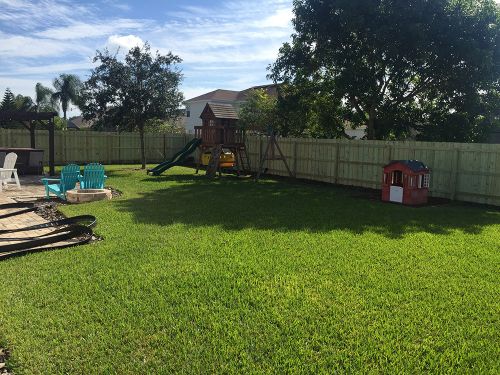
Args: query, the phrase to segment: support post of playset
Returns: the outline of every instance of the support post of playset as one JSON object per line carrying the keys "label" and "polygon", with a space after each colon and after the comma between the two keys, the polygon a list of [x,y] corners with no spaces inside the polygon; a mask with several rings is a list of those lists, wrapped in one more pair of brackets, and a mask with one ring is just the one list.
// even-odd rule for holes
{"label": "support post of playset", "polygon": [[[271,128],[273,127],[268,127],[268,142],[266,146],[264,154],[261,158],[255,181],[258,181],[262,172],[263,172],[263,167],[266,160],[282,160],[290,177],[295,177],[295,176],[290,169],[287,160],[280,147],[276,139],[276,132]],[[275,147],[278,152],[280,156],[275,156],[274,151]],[[273,156],[269,157],[270,150],[272,155]]]}

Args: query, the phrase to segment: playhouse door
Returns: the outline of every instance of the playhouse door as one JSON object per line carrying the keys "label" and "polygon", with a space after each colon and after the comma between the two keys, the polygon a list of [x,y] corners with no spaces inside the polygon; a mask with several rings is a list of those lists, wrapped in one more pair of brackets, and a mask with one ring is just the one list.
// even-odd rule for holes
{"label": "playhouse door", "polygon": [[391,186],[390,189],[390,193],[389,200],[392,202],[402,203],[403,201],[403,187],[395,186]]}

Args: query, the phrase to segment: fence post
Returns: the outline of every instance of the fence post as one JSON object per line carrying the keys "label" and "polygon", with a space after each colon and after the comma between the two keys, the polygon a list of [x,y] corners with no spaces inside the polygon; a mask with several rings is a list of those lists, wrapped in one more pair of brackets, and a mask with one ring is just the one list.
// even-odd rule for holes
{"label": "fence post", "polygon": [[391,145],[387,145],[387,151],[388,159],[388,163],[391,162],[392,158],[392,147]]}
{"label": "fence post", "polygon": [[167,156],[166,151],[166,133],[163,133],[163,157],[166,161]]}
{"label": "fence post", "polygon": [[147,152],[149,144],[149,137],[147,133],[145,133],[144,136],[144,152],[145,164],[148,164],[148,156]]}
{"label": "fence post", "polygon": [[[262,135],[259,135],[259,161],[257,165],[260,166],[260,164],[262,160],[263,144],[262,139]],[[261,171],[256,171],[259,172]]]}
{"label": "fence post", "polygon": [[61,133],[60,142],[62,144],[61,151],[61,159],[60,161],[61,165],[68,164],[67,159],[67,142],[66,131],[62,131]]}
{"label": "fence post", "polygon": [[123,164],[123,162],[121,158],[121,132],[118,132],[118,152],[117,154],[118,158],[118,162],[121,164]]}
{"label": "fence post", "polygon": [[293,174],[296,179],[297,177],[297,158],[298,148],[298,144],[296,139],[293,139]]}
{"label": "fence post", "polygon": [[451,186],[450,187],[450,197],[451,201],[456,199],[457,186],[459,169],[460,151],[458,148],[454,148],[453,157],[452,169],[450,179]]}
{"label": "fence post", "polygon": [[336,184],[338,184],[339,178],[340,157],[340,155],[341,141],[337,141],[336,146],[335,155],[336,153],[335,160],[334,180],[335,185]]}
{"label": "fence post", "polygon": [[88,131],[84,131],[85,137],[85,153],[83,157],[85,159],[81,160],[80,161],[80,162],[84,162],[85,160],[89,160],[89,133]]}
{"label": "fence post", "polygon": [[109,166],[111,163],[111,157],[113,142],[113,136],[110,132],[106,138],[107,157],[107,162]]}

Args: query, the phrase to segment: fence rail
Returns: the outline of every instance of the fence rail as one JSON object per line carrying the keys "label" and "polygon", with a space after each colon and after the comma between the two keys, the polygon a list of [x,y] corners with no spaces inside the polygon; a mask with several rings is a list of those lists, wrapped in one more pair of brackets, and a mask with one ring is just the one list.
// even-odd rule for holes
{"label": "fence rail", "polygon": [[[500,206],[500,145],[490,144],[472,144],[425,142],[408,142],[331,140],[280,138],[278,142],[292,170],[298,178],[377,189],[381,187],[382,167],[393,159],[419,159],[431,168],[431,183],[430,192],[432,196]],[[64,164],[70,162],[82,163],[92,161],[110,164],[127,163],[136,163],[140,161],[140,141],[137,133],[107,133],[87,131],[60,131],[55,134],[55,164]],[[146,153],[147,163],[160,162],[172,156],[178,151],[191,139],[193,135],[160,134],[152,133],[145,135]],[[22,129],[0,129],[0,146],[9,147],[30,147],[29,132]],[[247,146],[252,168],[255,172],[266,144],[265,137],[252,136],[247,138]],[[269,174],[287,176],[287,170],[281,161],[269,161],[266,165]],[[36,131],[37,148],[48,150],[48,135],[46,131]],[[49,152],[45,152],[46,159]]]}

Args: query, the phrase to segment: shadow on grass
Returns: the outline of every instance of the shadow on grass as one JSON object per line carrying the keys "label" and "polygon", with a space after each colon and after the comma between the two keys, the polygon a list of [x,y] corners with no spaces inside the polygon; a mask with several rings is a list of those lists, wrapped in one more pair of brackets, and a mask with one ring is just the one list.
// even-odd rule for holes
{"label": "shadow on grass", "polygon": [[155,190],[157,184],[169,182],[170,186],[144,193],[140,197],[116,202],[119,210],[131,212],[138,222],[159,225],[167,225],[178,223],[194,226],[206,226],[217,225],[229,230],[239,230],[249,228],[286,232],[291,231],[326,232],[336,230],[346,231],[357,234],[372,232],[391,238],[399,238],[408,233],[424,232],[445,235],[456,229],[471,234],[478,234],[486,226],[500,223],[500,212],[490,211],[485,208],[453,204],[435,207],[425,207],[417,209],[351,196],[349,189],[330,186],[267,180],[256,183],[250,178],[241,178],[229,176],[211,181],[200,175],[169,175],[154,177],[145,177],[141,183],[146,183]]}

